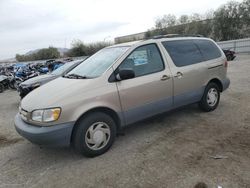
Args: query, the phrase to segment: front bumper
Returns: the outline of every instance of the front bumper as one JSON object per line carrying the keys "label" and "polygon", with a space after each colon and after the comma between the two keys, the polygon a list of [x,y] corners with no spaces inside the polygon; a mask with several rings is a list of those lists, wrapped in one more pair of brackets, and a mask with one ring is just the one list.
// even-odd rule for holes
{"label": "front bumper", "polygon": [[18,133],[22,136],[27,139],[31,142],[39,145],[46,146],[53,146],[51,147],[58,146],[68,146],[70,145],[72,130],[73,130],[74,122],[70,122],[51,126],[47,127],[42,127],[34,126],[25,122],[21,119],[20,114],[17,114],[15,118],[15,127]]}

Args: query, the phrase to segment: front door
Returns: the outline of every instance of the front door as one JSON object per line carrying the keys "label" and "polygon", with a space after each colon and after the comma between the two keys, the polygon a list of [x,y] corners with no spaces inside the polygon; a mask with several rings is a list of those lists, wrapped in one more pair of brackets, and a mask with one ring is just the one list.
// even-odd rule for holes
{"label": "front door", "polygon": [[130,68],[134,70],[135,74],[135,78],[116,82],[119,94],[124,117],[127,125],[137,121],[168,110],[172,108],[173,102],[173,81],[168,68],[165,64],[162,57],[157,44],[147,44],[149,45],[144,45],[137,48],[122,62],[118,68]]}

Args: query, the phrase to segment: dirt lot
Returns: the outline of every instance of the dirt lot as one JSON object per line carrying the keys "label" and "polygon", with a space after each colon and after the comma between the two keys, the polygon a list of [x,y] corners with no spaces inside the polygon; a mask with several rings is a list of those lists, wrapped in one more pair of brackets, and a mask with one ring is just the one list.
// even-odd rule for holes
{"label": "dirt lot", "polygon": [[[70,149],[55,149],[41,148],[26,141],[17,134],[13,125],[13,118],[17,111],[19,100],[16,92],[8,91],[0,94],[0,187],[126,187],[149,187],[192,188],[198,182],[205,182],[209,188],[214,188],[219,185],[225,188],[245,188],[250,187],[250,56],[243,56],[229,63],[229,76],[231,80],[231,87],[222,94],[220,105],[216,111],[209,113],[202,113],[195,104],[134,125],[125,129],[125,136],[119,136],[110,151],[103,155],[96,158],[89,159],[76,154]],[[219,155],[223,159],[213,159]]]}

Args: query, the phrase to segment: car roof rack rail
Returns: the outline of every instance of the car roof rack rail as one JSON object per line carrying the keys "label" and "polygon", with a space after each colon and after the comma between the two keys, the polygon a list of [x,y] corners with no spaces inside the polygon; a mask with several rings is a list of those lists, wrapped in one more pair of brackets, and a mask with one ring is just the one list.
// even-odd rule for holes
{"label": "car roof rack rail", "polygon": [[168,34],[164,35],[157,35],[152,37],[151,39],[156,39],[167,38],[182,37],[205,37],[203,35],[197,34]]}

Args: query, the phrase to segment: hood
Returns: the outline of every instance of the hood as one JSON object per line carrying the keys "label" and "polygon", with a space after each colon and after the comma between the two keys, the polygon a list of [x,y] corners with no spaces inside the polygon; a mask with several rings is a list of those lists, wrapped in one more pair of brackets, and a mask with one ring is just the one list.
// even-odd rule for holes
{"label": "hood", "polygon": [[71,79],[60,77],[36,89],[31,92],[25,97],[23,99],[21,102],[21,107],[27,111],[31,111],[35,109],[40,109],[54,107],[60,107],[64,104],[67,103],[67,98],[78,97],[83,97],[84,93],[87,91],[89,91],[94,88],[99,87],[95,84],[93,84],[93,79]]}
{"label": "hood", "polygon": [[43,75],[37,76],[33,78],[31,78],[25,81],[20,84],[21,86],[25,86],[28,85],[28,86],[36,83],[40,83],[42,85],[60,76],[56,75],[50,74],[47,74]]}

